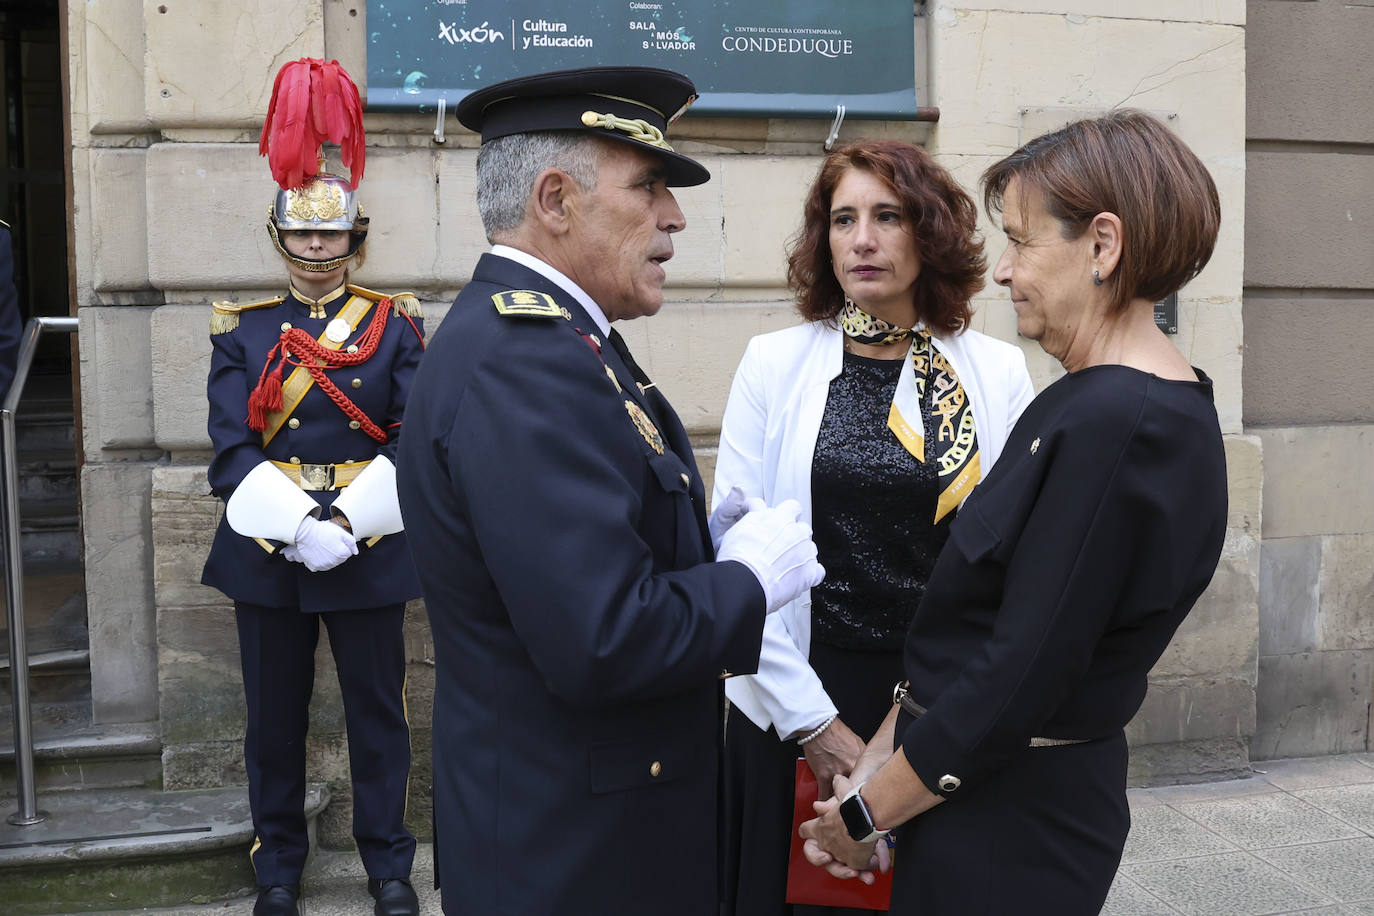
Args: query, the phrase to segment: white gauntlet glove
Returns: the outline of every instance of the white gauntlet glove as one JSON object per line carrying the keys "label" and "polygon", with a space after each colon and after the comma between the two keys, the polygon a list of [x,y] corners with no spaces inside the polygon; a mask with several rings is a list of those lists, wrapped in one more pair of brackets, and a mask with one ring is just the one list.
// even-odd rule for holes
{"label": "white gauntlet glove", "polygon": [[798,520],[802,509],[797,501],[789,499],[775,507],[750,511],[723,535],[717,557],[718,562],[732,560],[742,563],[752,571],[765,592],[768,613],[774,612],[820,583],[824,576],[824,569],[817,561],[817,549],[813,540],[810,526]]}
{"label": "white gauntlet glove", "polygon": [[357,541],[352,534],[339,525],[308,516],[301,521],[296,533],[294,546],[296,557],[286,556],[293,561],[297,558],[312,572],[326,571],[335,567],[358,553]]}
{"label": "white gauntlet glove", "polygon": [[708,519],[708,528],[714,550],[719,551],[722,539],[725,533],[748,512],[766,508],[766,503],[758,497],[747,497],[741,487],[733,487],[715,508]]}

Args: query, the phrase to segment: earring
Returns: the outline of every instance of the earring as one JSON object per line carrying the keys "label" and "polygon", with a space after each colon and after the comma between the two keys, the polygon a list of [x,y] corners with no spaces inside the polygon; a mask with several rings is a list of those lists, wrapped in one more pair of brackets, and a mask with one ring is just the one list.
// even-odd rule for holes
{"label": "earring", "polygon": [[1100,277],[1098,270],[1094,270],[1092,278],[1094,285],[1099,286],[1103,285],[1103,281]]}

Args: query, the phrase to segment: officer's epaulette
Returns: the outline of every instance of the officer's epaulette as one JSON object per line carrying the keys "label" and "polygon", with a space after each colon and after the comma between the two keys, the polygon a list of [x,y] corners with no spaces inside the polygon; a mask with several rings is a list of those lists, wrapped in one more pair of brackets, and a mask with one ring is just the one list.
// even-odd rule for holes
{"label": "officer's epaulette", "polygon": [[559,306],[553,298],[547,294],[531,290],[511,290],[491,295],[492,300],[498,313],[505,317],[548,318],[556,318],[571,319],[571,314],[565,307]]}
{"label": "officer's epaulette", "polygon": [[[414,318],[422,319],[423,315],[419,300],[412,292],[400,292],[390,295],[393,311],[393,316],[404,314]],[[387,298],[387,294],[382,293],[349,283],[346,288],[352,293],[361,297],[375,302]]]}
{"label": "officer's epaulette", "polygon": [[222,334],[236,329],[239,323],[239,315],[243,311],[276,306],[285,300],[282,296],[256,302],[240,304],[225,300],[218,300],[213,302],[210,324],[210,335]]}

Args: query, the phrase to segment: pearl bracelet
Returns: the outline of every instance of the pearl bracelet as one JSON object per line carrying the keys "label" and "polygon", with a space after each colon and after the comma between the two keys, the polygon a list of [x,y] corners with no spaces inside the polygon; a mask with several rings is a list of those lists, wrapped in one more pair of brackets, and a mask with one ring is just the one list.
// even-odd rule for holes
{"label": "pearl bracelet", "polygon": [[797,744],[800,746],[805,744],[820,736],[833,722],[837,718],[837,714],[833,714],[826,719],[815,729],[803,737],[797,740]]}

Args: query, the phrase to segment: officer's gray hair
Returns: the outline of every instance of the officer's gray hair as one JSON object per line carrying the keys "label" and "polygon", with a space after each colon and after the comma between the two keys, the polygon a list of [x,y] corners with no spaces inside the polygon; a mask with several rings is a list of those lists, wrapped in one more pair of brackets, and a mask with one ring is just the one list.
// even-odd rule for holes
{"label": "officer's gray hair", "polygon": [[476,168],[477,204],[488,241],[495,243],[501,235],[515,230],[524,220],[527,202],[536,177],[547,168],[557,168],[571,176],[583,191],[593,190],[597,183],[600,148],[594,139],[582,134],[560,131],[543,131],[504,136],[482,144],[478,155]]}

